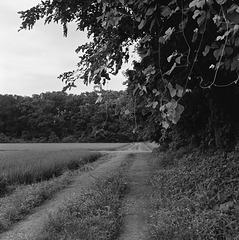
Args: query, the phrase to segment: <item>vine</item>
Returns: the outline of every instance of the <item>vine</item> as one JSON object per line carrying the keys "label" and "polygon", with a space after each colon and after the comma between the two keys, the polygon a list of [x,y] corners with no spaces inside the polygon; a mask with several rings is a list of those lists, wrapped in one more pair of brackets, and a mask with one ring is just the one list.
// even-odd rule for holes
{"label": "vine", "polygon": [[[199,54],[202,54],[205,58],[209,51],[213,48],[207,45],[203,53],[202,50],[202,45],[205,38],[205,34],[207,30],[207,23],[209,19],[214,21],[217,26],[219,32],[223,32],[223,36],[216,36],[212,45],[220,40],[224,40],[224,42],[219,49],[214,47],[213,54],[216,60],[215,71],[212,81],[208,86],[203,86],[203,77],[199,75],[197,78],[201,79],[199,85],[202,89],[210,89],[212,86],[217,87],[226,87],[238,82],[239,77],[238,73],[239,65],[239,59],[234,58],[230,66],[225,66],[224,57],[230,59],[230,55],[235,52],[236,56],[239,56],[236,50],[227,47],[229,42],[233,42],[233,38],[237,34],[238,36],[239,10],[239,6],[228,0],[219,1],[221,0],[212,1],[194,0],[189,2],[188,7],[184,7],[181,0],[181,7],[176,0],[171,2],[166,6],[161,6],[161,16],[164,20],[164,26],[168,26],[162,31],[163,28],[157,20],[157,22],[162,34],[159,38],[158,44],[159,68],[159,73],[161,77],[161,81],[165,83],[164,89],[168,88],[171,99],[167,98],[161,99],[159,109],[162,113],[162,126],[167,129],[170,125],[170,123],[177,123],[184,109],[184,107],[178,103],[190,89],[187,89],[188,81],[191,80],[191,76],[194,71],[195,65],[198,62]],[[181,28],[182,35],[187,47],[187,51],[183,53],[178,52],[177,50],[167,57],[168,63],[174,58],[174,63],[163,74],[161,63],[161,45],[163,44],[167,47],[168,42],[172,42],[175,38],[172,40],[175,30]],[[190,11],[192,12],[190,21],[196,21],[198,26],[194,31],[192,42],[196,42],[199,34],[201,35],[197,49],[194,50],[195,54],[191,64],[190,61],[190,56],[193,51],[188,41],[185,33],[190,17],[186,16]],[[183,88],[177,83],[175,89],[169,81],[164,76],[170,76],[178,67],[189,68],[189,73]],[[230,83],[224,84],[217,84],[216,82],[219,70],[225,67],[231,67],[231,71],[236,70],[237,78]],[[167,25],[167,24],[179,10],[181,13],[181,20],[180,24]],[[224,21],[215,22],[218,20],[212,15],[216,8],[215,6],[219,6],[220,10],[217,16]],[[227,14],[234,13],[234,19],[229,20],[224,12],[227,11]],[[186,59],[186,64],[181,65],[181,59],[185,54],[187,54]],[[234,42],[234,46],[238,47],[239,36]],[[155,101],[150,105],[154,108],[157,106]],[[158,91],[152,92],[156,95]],[[180,96],[176,93],[180,91]],[[175,95],[179,98],[175,100]],[[149,9],[146,12],[148,16]],[[228,7],[228,3],[232,4]]]}

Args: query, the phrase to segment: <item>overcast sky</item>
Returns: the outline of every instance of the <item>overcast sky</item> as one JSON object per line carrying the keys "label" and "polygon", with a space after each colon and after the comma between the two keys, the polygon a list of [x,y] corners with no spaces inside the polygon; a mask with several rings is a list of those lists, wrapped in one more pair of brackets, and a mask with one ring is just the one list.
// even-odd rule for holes
{"label": "overcast sky", "polygon": [[[21,21],[17,12],[22,10],[26,10],[40,2],[40,0],[22,0],[12,1],[0,0],[0,30],[1,34],[0,41],[0,94],[15,94],[25,96],[50,91],[61,91],[64,85],[57,77],[61,73],[74,69],[78,61],[78,57],[75,50],[78,46],[88,41],[86,34],[75,30],[76,26],[73,24],[69,25],[68,38],[63,37],[61,25],[52,24],[48,25],[44,25],[40,22],[30,31],[18,31]],[[109,82],[108,89],[117,90],[126,89],[121,83],[126,80],[121,73]],[[75,94],[87,91],[92,91],[93,85],[87,87],[79,81],[75,83],[78,87],[69,92]]]}

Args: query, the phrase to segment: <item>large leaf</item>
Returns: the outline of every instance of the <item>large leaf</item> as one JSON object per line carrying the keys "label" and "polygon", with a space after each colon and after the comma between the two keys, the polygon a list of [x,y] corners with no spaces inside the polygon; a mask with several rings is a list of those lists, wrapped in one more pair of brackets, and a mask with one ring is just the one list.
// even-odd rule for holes
{"label": "large leaf", "polygon": [[199,8],[203,8],[205,4],[205,0],[194,0],[189,4],[189,8],[194,8],[195,7]]}
{"label": "large leaf", "polygon": [[177,106],[175,110],[176,112],[175,117],[173,123],[176,124],[180,119],[182,112],[183,114],[184,108],[181,104],[177,104]]}
{"label": "large leaf", "polygon": [[178,97],[182,97],[183,96],[184,88],[181,86],[177,84],[176,85],[177,95]]}
{"label": "large leaf", "polygon": [[145,15],[148,16],[152,15],[155,11],[155,8],[149,8],[146,13]]}
{"label": "large leaf", "polygon": [[147,21],[144,19],[143,18],[138,26],[138,28],[139,30],[143,28],[145,25]]}
{"label": "large leaf", "polygon": [[172,14],[172,10],[167,6],[164,6],[163,10],[161,11],[161,15],[164,17],[168,17]]}
{"label": "large leaf", "polygon": [[213,54],[217,61],[221,56],[223,56],[224,55],[223,48],[218,48],[220,49],[216,49],[213,53]]}
{"label": "large leaf", "polygon": [[217,3],[221,5],[225,3],[226,3],[227,0],[216,0]]}
{"label": "large leaf", "polygon": [[176,96],[176,89],[174,89],[171,83],[168,83],[168,87],[170,94],[170,95],[172,98]]}
{"label": "large leaf", "polygon": [[157,101],[153,102],[152,108],[153,106],[154,110],[157,106],[158,104],[158,101]]}
{"label": "large leaf", "polygon": [[168,122],[167,121],[163,121],[162,123],[162,127],[165,129],[168,129],[170,126]]}
{"label": "large leaf", "polygon": [[211,48],[209,45],[206,45],[204,52],[202,53],[204,57],[205,56],[209,53],[209,52]]}

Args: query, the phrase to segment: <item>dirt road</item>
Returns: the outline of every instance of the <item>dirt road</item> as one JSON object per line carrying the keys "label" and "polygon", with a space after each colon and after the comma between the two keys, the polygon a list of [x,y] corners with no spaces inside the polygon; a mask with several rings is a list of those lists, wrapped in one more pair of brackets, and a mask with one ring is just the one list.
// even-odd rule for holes
{"label": "dirt road", "polygon": [[148,183],[150,172],[150,153],[153,147],[153,145],[142,143],[133,143],[116,151],[110,151],[107,155],[103,157],[93,165],[92,170],[87,173],[83,173],[76,177],[73,182],[69,187],[58,193],[53,198],[34,210],[34,212],[25,219],[16,224],[12,229],[0,235],[0,240],[34,240],[40,233],[44,225],[44,223],[48,218],[49,213],[57,212],[60,206],[74,195],[81,195],[81,192],[88,188],[94,183],[95,179],[104,176],[106,176],[118,168],[122,163],[130,158],[133,158],[133,163],[128,172],[130,191],[128,195],[126,195],[123,206],[123,211],[125,216],[120,237],[119,240],[147,240],[147,226],[148,210],[149,206],[148,202],[148,198],[150,190]]}
{"label": "dirt road", "polygon": [[123,206],[123,212],[125,216],[122,228],[122,233],[118,240],[144,240],[148,239],[148,232],[147,223],[149,218],[150,206],[149,200],[150,194],[149,178],[151,170],[151,164],[150,162],[151,158],[150,153],[136,153],[135,156],[135,160],[133,164],[130,168],[128,172],[129,183],[130,189],[129,194],[125,198]]}

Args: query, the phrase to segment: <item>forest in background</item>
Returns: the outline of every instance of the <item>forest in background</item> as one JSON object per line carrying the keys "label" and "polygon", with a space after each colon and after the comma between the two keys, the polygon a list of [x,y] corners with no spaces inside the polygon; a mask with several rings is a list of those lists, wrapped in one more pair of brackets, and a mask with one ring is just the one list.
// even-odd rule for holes
{"label": "forest in background", "polygon": [[[69,94],[65,92],[48,92],[39,94],[35,94],[31,97],[14,95],[0,95],[0,143],[17,142],[44,142],[48,143],[55,142],[121,142],[144,141],[154,141],[161,144],[161,151],[168,148],[175,149],[190,145],[203,149],[214,148],[215,144],[215,138],[213,124],[211,118],[210,103],[208,98],[204,96],[205,90],[195,88],[193,92],[184,97],[182,102],[185,106],[184,113],[178,123],[169,129],[165,130],[161,124],[161,112],[154,108],[145,95],[140,96],[140,91],[137,96],[132,93],[134,85],[132,79],[132,75],[138,74],[136,70],[127,70],[126,77],[127,91],[108,91],[96,88],[94,92],[86,92],[79,95]],[[221,94],[217,96],[221,104],[221,110],[223,110],[226,117],[221,123],[221,128],[223,133],[221,137],[226,150],[233,150],[237,144],[238,120],[238,115],[234,110],[238,102],[238,93],[231,95],[232,89],[221,89]]]}
{"label": "forest in background", "polygon": [[134,129],[134,116],[130,110],[132,102],[125,91],[106,91],[102,90],[100,94],[95,91],[82,93],[79,95],[68,94],[64,92],[49,92],[31,95],[32,97],[12,95],[0,95],[0,143],[15,142],[128,142],[140,140]]}

